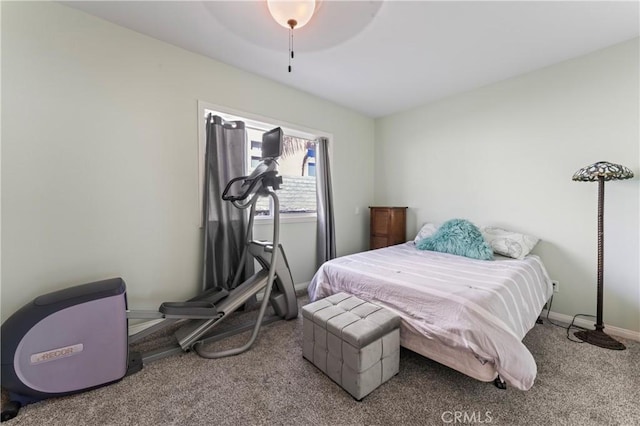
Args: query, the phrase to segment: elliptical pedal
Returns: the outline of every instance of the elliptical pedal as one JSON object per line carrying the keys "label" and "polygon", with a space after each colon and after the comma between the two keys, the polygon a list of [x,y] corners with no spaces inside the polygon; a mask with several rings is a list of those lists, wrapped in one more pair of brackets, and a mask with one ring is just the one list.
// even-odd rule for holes
{"label": "elliptical pedal", "polygon": [[201,319],[218,318],[222,316],[222,313],[218,311],[216,307],[213,303],[206,301],[190,301],[186,302],[163,302],[158,310],[167,318]]}

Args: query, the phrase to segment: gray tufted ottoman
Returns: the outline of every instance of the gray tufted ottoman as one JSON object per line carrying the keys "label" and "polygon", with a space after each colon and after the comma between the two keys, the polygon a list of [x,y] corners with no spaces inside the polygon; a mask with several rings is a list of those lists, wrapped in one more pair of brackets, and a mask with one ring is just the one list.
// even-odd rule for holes
{"label": "gray tufted ottoman", "polygon": [[383,308],[345,293],[339,293],[306,305],[302,308],[303,320],[303,356],[351,394],[355,399],[360,400],[399,372],[399,333],[400,317]]}

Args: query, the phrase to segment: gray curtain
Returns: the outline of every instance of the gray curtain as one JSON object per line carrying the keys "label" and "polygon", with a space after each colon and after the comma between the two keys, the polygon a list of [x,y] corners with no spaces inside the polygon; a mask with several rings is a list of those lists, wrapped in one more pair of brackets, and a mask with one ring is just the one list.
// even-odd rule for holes
{"label": "gray curtain", "polygon": [[316,170],[317,200],[317,267],[326,261],[336,257],[335,238],[335,226],[333,202],[328,145],[329,141],[326,137],[317,139]]}
{"label": "gray curtain", "polygon": [[[229,289],[234,279],[246,241],[251,236],[246,234],[246,227],[248,223],[248,210],[242,210],[235,207],[229,202],[222,200],[221,196],[226,185],[232,178],[246,175],[247,136],[244,123],[240,121],[226,122],[220,117],[209,114],[207,121],[203,205],[204,237],[202,286],[203,290],[219,287]],[[247,261],[241,282],[253,273],[253,262]]]}

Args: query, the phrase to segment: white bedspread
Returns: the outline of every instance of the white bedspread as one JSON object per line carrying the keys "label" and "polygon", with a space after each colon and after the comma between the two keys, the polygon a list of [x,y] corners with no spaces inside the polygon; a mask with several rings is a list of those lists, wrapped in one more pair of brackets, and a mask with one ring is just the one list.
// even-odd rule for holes
{"label": "white bedspread", "polygon": [[397,313],[408,324],[428,339],[436,339],[444,345],[472,352],[481,362],[492,362],[503,379],[517,389],[528,390],[533,384],[538,370],[533,357],[521,341],[533,326],[545,303],[552,294],[552,283],[539,257],[531,255],[522,260],[502,258],[494,261],[484,261],[435,252],[418,250],[410,243],[365,252],[334,259],[322,265],[308,287],[311,302],[342,291],[388,308]]}

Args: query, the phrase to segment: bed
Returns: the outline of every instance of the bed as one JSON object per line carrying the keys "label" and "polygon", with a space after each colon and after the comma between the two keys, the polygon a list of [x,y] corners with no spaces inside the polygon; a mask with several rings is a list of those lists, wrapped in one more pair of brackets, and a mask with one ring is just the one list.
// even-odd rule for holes
{"label": "bed", "polygon": [[529,255],[520,260],[497,256],[494,261],[477,260],[451,254],[419,250],[412,242],[337,258],[322,264],[308,286],[309,300],[314,301],[342,291],[387,308],[401,316],[401,346],[411,350],[481,381],[492,381],[497,377],[520,390],[528,390],[533,385],[537,371],[535,360],[522,341],[527,332],[533,327],[544,305],[552,294],[552,284],[547,272],[538,255]]}

